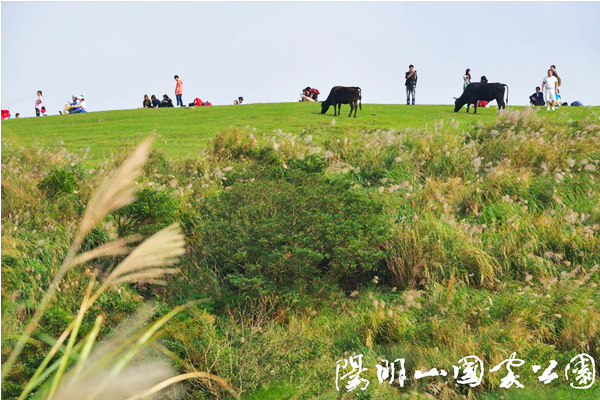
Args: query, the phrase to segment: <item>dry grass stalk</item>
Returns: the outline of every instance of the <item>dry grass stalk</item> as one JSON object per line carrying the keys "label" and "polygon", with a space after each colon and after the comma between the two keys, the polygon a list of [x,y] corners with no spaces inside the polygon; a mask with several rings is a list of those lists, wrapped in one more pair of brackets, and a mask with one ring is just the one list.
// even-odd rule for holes
{"label": "dry grass stalk", "polygon": [[183,381],[191,379],[210,380],[215,382],[222,388],[228,391],[236,398],[240,399],[240,393],[236,392],[227,382],[218,376],[205,372],[189,372],[191,373],[182,374],[169,378],[142,392],[128,398],[125,400],[139,400],[147,398],[172,385]]}
{"label": "dry grass stalk", "polygon": [[120,238],[97,247],[76,257],[73,262],[73,266],[85,263],[93,259],[101,257],[123,255],[128,254],[132,249],[126,246],[130,243],[135,242],[141,239],[141,235],[132,235],[124,238]]}
{"label": "dry grass stalk", "polygon": [[60,268],[36,309],[34,314],[2,368],[0,382],[11,369],[24,346],[30,338],[38,324],[43,314],[64,276],[74,265],[73,261],[87,233],[100,221],[111,212],[132,202],[137,189],[132,183],[142,174],[142,167],[148,159],[153,138],[148,138],[139,145],[116,172],[114,176],[106,180],[97,188],[87,206],[77,234]]}
{"label": "dry grass stalk", "polygon": [[143,391],[172,376],[173,372],[166,360],[156,360],[145,362],[125,369],[118,375],[111,377],[109,371],[100,369],[91,374],[84,373],[75,379],[66,379],[61,385],[55,395],[55,399],[65,400],[100,399],[124,399]]}
{"label": "dry grass stalk", "polygon": [[106,280],[99,291],[126,281],[134,281],[138,282],[147,280],[156,280],[165,275],[174,273],[179,270],[175,268],[162,268],[176,263],[181,255],[185,254],[185,244],[184,237],[179,228],[179,224],[175,223],[161,230],[149,238],[133,250],[129,256],[119,264]]}
{"label": "dry grass stalk", "polygon": [[142,174],[142,168],[148,158],[150,151],[150,147],[154,139],[149,137],[139,145],[116,172],[113,177],[107,179],[97,188],[89,202],[80,225],[77,238],[83,239],[88,232],[108,214],[120,208],[133,202],[135,198],[136,187],[132,185],[137,178]]}
{"label": "dry grass stalk", "polygon": [[58,369],[55,375],[48,395],[46,400],[52,400],[61,381],[63,374],[66,369],[70,359],[70,355],[74,348],[79,330],[85,314],[91,305],[90,300],[91,291],[96,282],[96,275],[94,275],[89,283],[83,300],[80,306],[80,309],[74,321],[74,326],[69,338],[69,341],[61,359]]}

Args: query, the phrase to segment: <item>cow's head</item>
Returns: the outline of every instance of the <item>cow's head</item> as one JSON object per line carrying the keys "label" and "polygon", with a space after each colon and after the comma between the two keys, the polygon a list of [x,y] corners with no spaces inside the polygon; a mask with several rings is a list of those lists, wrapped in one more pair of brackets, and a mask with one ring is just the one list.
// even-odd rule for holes
{"label": "cow's head", "polygon": [[462,97],[460,98],[455,98],[455,107],[454,112],[458,112],[462,107],[465,103],[462,99]]}
{"label": "cow's head", "polygon": [[321,114],[325,114],[328,110],[330,106],[329,102],[326,101],[321,103]]}

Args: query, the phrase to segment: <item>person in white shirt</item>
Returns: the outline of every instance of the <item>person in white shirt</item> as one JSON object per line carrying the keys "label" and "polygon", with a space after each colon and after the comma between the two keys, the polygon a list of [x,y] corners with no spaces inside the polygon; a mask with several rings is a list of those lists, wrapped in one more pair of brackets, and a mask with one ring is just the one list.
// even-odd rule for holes
{"label": "person in white shirt", "polygon": [[463,85],[463,91],[471,82],[471,71],[470,69],[466,69],[466,72],[464,76],[463,77],[464,82]]}
{"label": "person in white shirt", "polygon": [[557,78],[553,75],[552,70],[547,71],[548,76],[543,79],[542,88],[543,93],[544,91],[544,98],[546,102],[547,106],[547,110],[550,110],[550,106],[552,106],[552,110],[555,111],[556,100],[556,96],[558,88],[558,82]]}
{"label": "person in white shirt", "polygon": [[69,114],[83,113],[87,113],[86,104],[85,99],[83,95],[80,95],[79,100],[78,98],[78,103],[72,107],[69,111]]}

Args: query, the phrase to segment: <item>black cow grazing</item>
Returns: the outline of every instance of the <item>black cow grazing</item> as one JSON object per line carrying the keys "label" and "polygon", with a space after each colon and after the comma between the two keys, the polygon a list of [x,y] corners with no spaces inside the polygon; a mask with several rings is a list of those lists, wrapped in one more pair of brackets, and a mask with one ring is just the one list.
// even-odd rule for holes
{"label": "black cow grazing", "polygon": [[358,87],[352,87],[334,86],[331,90],[326,100],[321,105],[322,109],[320,113],[324,114],[328,111],[329,107],[333,105],[334,109],[334,115],[340,115],[341,109],[341,104],[350,104],[351,109],[348,116],[349,118],[354,110],[354,117],[355,119],[358,107],[362,110],[361,98],[361,89]]}
{"label": "black cow grazing", "polygon": [[467,104],[467,114],[469,111],[470,104],[474,104],[474,112],[476,115],[477,109],[477,103],[479,100],[488,101],[496,100],[498,104],[499,110],[505,107],[504,96],[505,88],[506,86],[506,103],[508,103],[508,85],[500,83],[471,83],[465,88],[461,97],[456,99],[454,112],[457,112],[461,109],[463,105]]}

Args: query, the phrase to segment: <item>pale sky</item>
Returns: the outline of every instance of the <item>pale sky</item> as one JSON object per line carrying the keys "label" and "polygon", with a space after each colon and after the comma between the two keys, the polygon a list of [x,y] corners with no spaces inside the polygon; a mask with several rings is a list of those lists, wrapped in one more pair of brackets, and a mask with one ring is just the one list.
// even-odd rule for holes
{"label": "pale sky", "polygon": [[453,104],[452,96],[461,96],[464,70],[469,67],[476,82],[483,74],[491,81],[509,84],[509,105],[524,105],[545,76],[550,65],[555,64],[562,79],[561,94],[568,103],[579,99],[586,105],[600,105],[600,92],[594,86],[600,70],[600,3],[594,2],[193,2],[3,2],[1,6],[1,106],[24,116],[33,116],[37,90],[43,90],[49,114],[57,114],[72,94],[85,95],[89,111],[138,108],[145,94],[169,95],[175,103],[173,75],[178,74],[184,83],[183,101],[188,104],[197,96],[216,105],[230,104],[240,95],[250,103],[298,101],[300,90],[306,86],[317,87],[324,98],[335,85],[361,86],[364,103],[404,104],[406,99],[404,77],[409,64],[414,64],[420,76],[415,96],[418,104]]}

